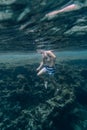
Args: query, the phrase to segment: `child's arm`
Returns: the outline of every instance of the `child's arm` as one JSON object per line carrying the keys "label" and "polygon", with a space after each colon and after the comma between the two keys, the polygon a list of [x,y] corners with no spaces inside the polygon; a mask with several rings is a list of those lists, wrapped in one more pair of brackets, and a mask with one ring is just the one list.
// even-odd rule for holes
{"label": "child's arm", "polygon": [[55,54],[51,51],[47,51],[46,53],[51,57],[55,59],[56,58]]}
{"label": "child's arm", "polygon": [[43,65],[43,61],[42,61],[37,69],[37,71],[40,70]]}

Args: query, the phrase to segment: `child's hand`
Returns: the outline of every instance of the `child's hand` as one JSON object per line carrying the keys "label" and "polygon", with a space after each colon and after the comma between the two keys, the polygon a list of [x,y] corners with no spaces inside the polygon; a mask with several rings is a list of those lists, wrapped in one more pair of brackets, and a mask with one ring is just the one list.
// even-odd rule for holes
{"label": "child's hand", "polygon": [[37,68],[36,71],[39,71],[39,68]]}

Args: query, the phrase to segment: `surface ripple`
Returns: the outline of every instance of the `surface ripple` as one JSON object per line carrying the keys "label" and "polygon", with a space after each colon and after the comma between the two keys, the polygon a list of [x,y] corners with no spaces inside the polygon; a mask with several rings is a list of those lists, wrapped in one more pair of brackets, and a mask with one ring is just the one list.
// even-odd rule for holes
{"label": "surface ripple", "polygon": [[86,45],[87,37],[86,39],[87,29],[87,24],[86,26],[87,20],[87,0],[81,1],[83,0],[58,0],[54,1],[54,0],[49,1],[45,0],[41,1],[41,0],[36,1],[36,0],[29,1],[27,0],[23,0],[19,2],[18,0],[12,0],[14,1],[7,0],[5,3],[4,0],[0,3],[0,51],[33,51],[37,49],[52,49],[61,50],[69,49],[67,50],[74,49],[87,49],[87,43]]}

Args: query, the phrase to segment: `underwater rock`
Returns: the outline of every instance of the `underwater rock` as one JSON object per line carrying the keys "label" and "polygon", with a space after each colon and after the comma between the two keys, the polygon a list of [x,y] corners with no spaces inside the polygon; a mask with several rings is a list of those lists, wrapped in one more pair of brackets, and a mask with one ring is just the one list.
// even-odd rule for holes
{"label": "underwater rock", "polygon": [[[80,62],[69,61],[56,65],[57,69],[58,68],[55,73],[54,78],[50,79],[47,76],[48,85],[47,89],[45,89],[44,82],[41,78],[37,76],[35,71],[38,65],[37,63],[35,64],[28,64],[27,66],[27,62],[24,64],[16,64],[16,66],[13,65],[9,66],[5,64],[1,65],[1,74],[2,76],[0,80],[0,119],[1,123],[0,124],[0,128],[5,130],[10,129],[20,130],[21,129],[29,130],[27,129],[36,130],[45,130],[43,129],[50,130],[60,129],[61,130],[64,124],[65,129],[73,129],[71,124],[75,124],[75,128],[79,127],[77,122],[76,124],[77,119],[80,120],[81,124],[80,125],[85,128],[87,126],[81,120],[82,118],[85,122],[86,121],[86,117],[87,111],[82,108],[82,109],[75,104],[81,103],[81,99],[82,99],[85,92],[85,90],[82,96],[78,97],[80,93],[78,93],[80,89],[83,82],[85,86],[86,77],[85,72],[85,65],[80,64],[79,69],[77,69],[79,64],[78,63]],[[67,68],[67,73],[66,71]],[[69,79],[69,84],[68,82]],[[77,101],[78,103],[75,102]],[[78,108],[77,110],[75,109]]]}

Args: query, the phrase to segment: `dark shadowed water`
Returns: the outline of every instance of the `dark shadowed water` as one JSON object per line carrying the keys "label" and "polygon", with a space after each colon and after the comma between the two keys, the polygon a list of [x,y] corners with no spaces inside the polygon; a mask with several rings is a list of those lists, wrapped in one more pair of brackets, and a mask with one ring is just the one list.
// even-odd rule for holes
{"label": "dark shadowed water", "polygon": [[[87,130],[87,0],[20,0],[0,0],[0,130]],[[37,72],[36,70],[42,58],[40,54],[37,53],[37,49],[53,50],[53,51],[56,56],[56,71],[53,78],[46,75],[45,77],[48,83],[48,87],[47,90],[44,86],[44,79],[37,76]]]}

